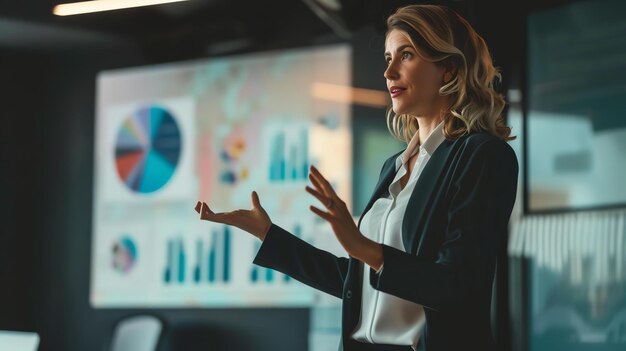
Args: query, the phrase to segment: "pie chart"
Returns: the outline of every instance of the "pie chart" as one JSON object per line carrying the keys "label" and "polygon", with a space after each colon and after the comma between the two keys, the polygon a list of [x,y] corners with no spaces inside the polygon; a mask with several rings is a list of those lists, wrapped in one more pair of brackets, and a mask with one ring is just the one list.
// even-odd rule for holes
{"label": "pie chart", "polygon": [[124,236],[113,244],[112,251],[112,263],[114,270],[115,270],[121,273],[128,273],[135,264],[137,260],[137,247],[133,239],[129,236]]}
{"label": "pie chart", "polygon": [[117,172],[122,182],[132,191],[136,193],[152,193],[163,187],[171,178],[174,174],[181,154],[181,137],[180,130],[172,114],[163,107],[151,105],[141,108],[124,120],[117,134],[115,146],[115,160]]}

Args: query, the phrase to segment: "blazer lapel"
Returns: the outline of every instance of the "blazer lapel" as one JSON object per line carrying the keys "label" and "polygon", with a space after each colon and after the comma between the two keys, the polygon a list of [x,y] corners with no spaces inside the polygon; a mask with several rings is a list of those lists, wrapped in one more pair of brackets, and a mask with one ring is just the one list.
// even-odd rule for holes
{"label": "blazer lapel", "polygon": [[[403,245],[406,252],[412,252],[417,243],[416,239],[418,226],[422,219],[424,213],[424,209],[428,203],[437,181],[447,161],[453,145],[452,141],[444,140],[433,153],[430,158],[419,177],[410,198],[403,218],[402,229],[402,235]],[[388,188],[395,175],[395,160],[405,149],[392,156],[383,170],[381,176],[369,201],[362,213],[358,222],[359,227],[364,214],[368,211],[376,200],[381,197]]]}
{"label": "blazer lapel", "polygon": [[383,170],[379,181],[375,187],[373,194],[370,199],[365,208],[360,216],[358,223],[358,227],[359,227],[364,214],[370,209],[373,204],[378,198],[382,196],[383,192],[388,188],[395,175],[395,164],[397,156],[401,154],[405,149],[398,152],[394,155],[388,159],[389,161],[387,165]]}
{"label": "blazer lapel", "polygon": [[451,150],[452,141],[444,140],[433,153],[423,169],[417,181],[409,199],[403,219],[402,228],[402,238],[405,251],[413,253],[416,247],[417,239],[421,242],[422,238],[417,238],[417,229],[424,215],[424,209],[429,202],[437,182],[446,163]]}
{"label": "blazer lapel", "polygon": [[[405,149],[398,152],[387,160],[387,166],[383,167],[380,178],[368,203],[359,218],[357,227],[360,227],[360,224],[365,213],[370,209],[373,204],[386,190],[395,176],[395,164],[397,156],[404,152]],[[362,261],[355,259],[349,255],[348,275],[356,275],[357,279],[348,279],[352,282],[354,291],[361,291],[363,282],[362,272],[364,263]],[[360,302],[354,301],[357,307],[355,312],[358,317],[361,306]],[[355,319],[349,327],[351,329],[357,321]]]}

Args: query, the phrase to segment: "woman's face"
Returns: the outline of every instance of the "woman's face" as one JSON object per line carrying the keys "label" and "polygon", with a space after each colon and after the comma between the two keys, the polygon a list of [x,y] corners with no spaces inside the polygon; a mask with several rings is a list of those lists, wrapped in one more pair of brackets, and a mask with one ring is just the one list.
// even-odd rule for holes
{"label": "woman's face", "polygon": [[[438,92],[439,88],[444,84],[445,69],[421,58],[411,44],[404,32],[394,29],[388,34],[385,44],[385,59],[387,63],[387,68],[384,73],[389,91],[392,98],[393,111],[397,114],[409,114],[415,116],[432,116],[436,115],[444,99]],[[393,87],[399,87],[398,91]]]}

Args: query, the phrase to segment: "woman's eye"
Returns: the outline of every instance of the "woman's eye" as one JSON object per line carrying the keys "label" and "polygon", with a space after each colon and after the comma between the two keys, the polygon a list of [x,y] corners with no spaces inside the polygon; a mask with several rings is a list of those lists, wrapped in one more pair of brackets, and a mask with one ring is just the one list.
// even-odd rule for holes
{"label": "woman's eye", "polygon": [[[404,52],[402,52],[402,58],[405,58],[410,57],[411,53],[406,51]],[[391,60],[388,56],[386,59],[385,57],[385,61],[388,65],[389,64]]]}

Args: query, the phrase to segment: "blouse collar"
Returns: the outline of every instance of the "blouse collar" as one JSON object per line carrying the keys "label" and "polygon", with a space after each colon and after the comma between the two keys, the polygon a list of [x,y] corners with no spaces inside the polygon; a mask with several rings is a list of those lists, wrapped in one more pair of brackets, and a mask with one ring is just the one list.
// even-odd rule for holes
{"label": "blouse collar", "polygon": [[[426,138],[426,139],[421,147],[431,156],[437,148],[445,138],[443,131],[443,121],[441,121],[431,132]],[[403,153],[397,157],[396,162],[396,169],[401,165],[407,162],[414,155],[418,152],[420,148],[419,139],[419,132],[416,132],[408,143],[407,147]]]}

